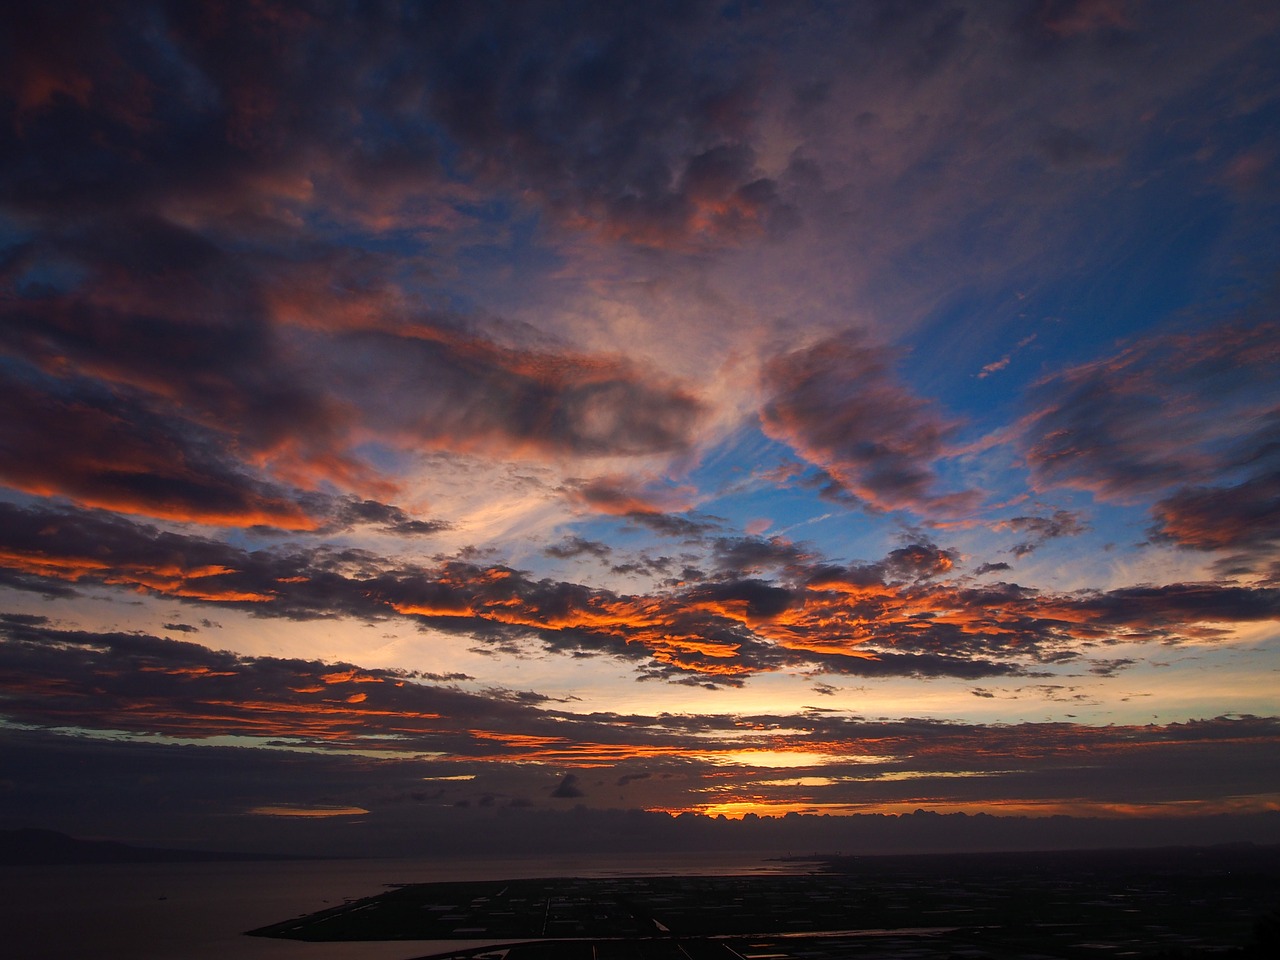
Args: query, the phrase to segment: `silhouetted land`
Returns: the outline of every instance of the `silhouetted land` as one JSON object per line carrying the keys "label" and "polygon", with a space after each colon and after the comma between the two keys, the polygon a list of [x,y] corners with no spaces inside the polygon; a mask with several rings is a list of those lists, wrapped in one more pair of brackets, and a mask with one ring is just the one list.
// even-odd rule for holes
{"label": "silhouetted land", "polygon": [[252,854],[154,848],[134,846],[112,841],[94,841],[79,839],[51,830],[27,828],[14,830],[0,830],[0,865],[15,866],[104,864],[113,863],[165,863],[234,861],[253,861],[269,859],[301,859],[289,857],[274,857]]}
{"label": "silhouetted land", "polygon": [[1058,853],[879,857],[831,857],[796,862],[797,875],[568,878],[398,885],[384,894],[251,932],[255,935],[316,941],[416,939],[490,941],[495,946],[438,954],[437,958],[660,960],[667,958],[805,958],[821,960],[840,958],[963,958],[1246,957],[1271,960],[1280,901],[1280,847],[1241,845],[1228,847]]}

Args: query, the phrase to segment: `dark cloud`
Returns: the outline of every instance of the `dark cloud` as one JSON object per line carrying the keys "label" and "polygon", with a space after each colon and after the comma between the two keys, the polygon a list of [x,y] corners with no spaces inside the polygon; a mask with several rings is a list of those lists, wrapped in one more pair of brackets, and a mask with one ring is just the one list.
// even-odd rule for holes
{"label": "dark cloud", "polygon": [[146,401],[125,391],[110,391],[84,380],[56,381],[37,375],[25,378],[11,375],[0,382],[0,400],[13,415],[0,424],[0,443],[6,452],[0,478],[15,488],[36,493],[58,492],[86,504],[169,519],[218,524],[261,524],[304,530],[318,525],[277,486],[261,481],[245,471],[227,451],[228,438],[193,424],[157,414]]}
{"label": "dark cloud", "polygon": [[943,457],[958,425],[912,392],[893,374],[891,354],[852,331],[774,358],[763,369],[763,383],[768,399],[761,412],[762,425],[770,436],[787,443],[808,461],[822,468],[840,490],[877,510],[910,509],[925,513],[954,512],[977,501],[973,491],[938,493],[937,461]]}
{"label": "dark cloud", "polygon": [[49,618],[42,615],[22,614],[5,612],[0,614],[0,622],[24,627],[41,626],[50,623]]}
{"label": "dark cloud", "polygon": [[[56,460],[40,446],[42,409],[90,438],[98,435],[141,463],[122,463],[118,487],[130,468],[151,470],[160,489],[174,488],[174,500],[253,498],[260,464],[285,483],[313,490],[322,479],[380,496],[391,486],[351,452],[353,424],[393,445],[510,453],[639,454],[679,450],[688,443],[703,406],[688,390],[620,358],[580,356],[503,346],[477,334],[426,322],[393,329],[333,330],[287,331],[277,327],[284,302],[301,295],[280,278],[269,278],[270,257],[234,277],[210,280],[202,263],[162,283],[125,267],[118,282],[101,262],[86,261],[87,276],[72,293],[8,297],[2,309],[7,321],[0,344],[44,372],[9,386],[11,406],[29,411],[7,438],[16,465],[48,463],[39,477],[11,471],[10,482],[82,495],[91,486],[110,496],[113,473],[66,461],[77,447],[69,442]],[[195,318],[189,290],[228,286],[249,303],[200,301]],[[126,488],[115,496],[164,516],[176,510],[152,493]],[[166,477],[165,464],[171,473],[190,463],[191,473],[227,487],[183,495],[184,474]],[[7,270],[9,285],[22,283],[20,262]],[[81,459],[95,465],[105,458],[90,445]],[[363,315],[391,308],[375,302],[356,307]],[[401,533],[431,532],[399,522]],[[140,304],[130,311],[115,305],[121,300]]]}
{"label": "dark cloud", "polygon": [[953,568],[957,555],[953,550],[942,548],[930,542],[909,544],[893,550],[881,561],[873,563],[856,563],[844,566],[820,562],[812,562],[803,569],[803,577],[808,586],[815,589],[832,588],[874,592],[889,585],[893,581],[899,582],[930,579],[948,572]]}
{"label": "dark cloud", "polygon": [[[1155,504],[1152,513],[1156,522],[1153,531],[1157,539],[1198,550],[1241,550],[1265,557],[1273,556],[1280,541],[1280,471],[1269,471],[1238,485],[1184,487]],[[1248,564],[1241,571],[1252,569],[1253,564]]]}
{"label": "dark cloud", "polygon": [[[426,442],[446,449],[553,452],[586,455],[633,455],[680,450],[686,446],[703,411],[701,402],[686,388],[621,357],[589,356],[517,349],[441,327],[423,324],[402,332],[373,330],[345,332],[324,344],[325,356],[315,362],[330,364],[329,383],[340,395],[359,398],[361,415],[392,440],[408,445]],[[368,370],[378,369],[377,390],[367,389]]]}
{"label": "dark cloud", "polygon": [[423,749],[440,733],[457,746],[452,734],[435,722],[443,715],[502,715],[501,701],[465,695],[449,688],[425,686],[408,671],[366,670],[350,664],[246,657],[212,650],[194,643],[138,634],[61,630],[39,625],[7,625],[0,648],[7,717],[50,726],[68,725],[206,738],[221,735],[287,738],[311,743],[353,746],[364,737],[372,749],[391,746],[401,733],[416,738]]}
{"label": "dark cloud", "polygon": [[625,563],[610,565],[610,571],[615,574],[626,575],[663,576],[671,573],[675,560],[665,556],[653,557],[646,554],[637,554]]}
{"label": "dark cloud", "polygon": [[[11,14],[8,33],[26,40],[7,52],[10,138],[24,140],[22,152],[9,150],[4,180],[16,187],[4,198],[28,211],[158,206],[164,201],[215,206],[244,217],[286,207],[304,181],[346,217],[408,214],[413,199],[442,177],[441,154],[465,177],[536,199],[552,216],[646,245],[687,245],[708,240],[723,242],[765,233],[789,212],[774,183],[760,174],[746,138],[753,120],[762,61],[751,45],[712,45],[723,38],[725,22],[712,4],[682,4],[640,11],[571,3],[508,10],[462,2],[340,11],[308,3],[284,8],[236,8],[214,13],[165,3],[113,8],[71,3],[60,15]],[[306,50],[307,56],[280,57],[281,49]]]}
{"label": "dark cloud", "polygon": [[1156,537],[1194,549],[1252,551],[1261,563],[1275,547],[1276,529],[1269,521],[1276,496],[1277,407],[1280,397],[1273,371],[1280,358],[1280,326],[1265,322],[1226,324],[1184,334],[1157,336],[1135,343],[1113,356],[1045,379],[1030,394],[1036,410],[1024,423],[1023,443],[1035,483],[1042,488],[1062,485],[1091,490],[1099,496],[1119,502],[1159,497],[1153,509]]}
{"label": "dark cloud", "polygon": [[678,579],[673,581],[670,585],[677,586],[684,582],[693,583],[706,579],[706,573],[702,570],[696,567],[690,566],[686,566],[681,569]]}
{"label": "dark cloud", "polygon": [[644,510],[628,512],[624,515],[627,521],[633,524],[644,527],[660,535],[680,539],[699,539],[704,535],[721,527],[721,523],[714,519],[698,519],[672,514]]}
{"label": "dark cloud", "polygon": [[[7,420],[5,481],[23,490],[60,492],[90,504],[166,518],[290,527],[378,522],[389,532],[427,536],[444,528],[442,521],[415,518],[363,495],[332,506],[315,520],[287,501],[314,502],[321,481],[383,497],[394,487],[351,452],[357,408],[362,432],[394,445],[512,453],[639,454],[683,449],[703,409],[690,392],[622,359],[556,354],[506,346],[454,327],[421,323],[397,330],[280,332],[267,316],[297,292],[273,290],[285,281],[269,277],[270,259],[211,280],[206,256],[163,273],[160,281],[138,268],[100,262],[107,253],[76,251],[88,273],[74,293],[24,293],[4,301],[5,331],[0,340],[19,360],[5,386],[5,404],[23,415]],[[21,286],[25,273],[42,269],[32,256],[11,258],[6,271],[9,285]],[[158,252],[183,245],[160,235],[144,243],[138,262],[165,262]],[[236,291],[231,302],[194,301],[188,291],[210,287]],[[121,244],[107,239],[100,245],[119,259]],[[383,309],[376,303],[359,306],[365,314]]]}
{"label": "dark cloud", "polygon": [[[69,238],[61,234],[20,246],[6,261],[2,281],[11,294],[0,308],[5,320],[0,346],[72,389],[78,380],[95,379],[125,393],[153,420],[165,420],[165,432],[220,438],[215,450],[227,459],[270,459],[298,473],[305,465],[317,470],[327,460],[330,474],[359,473],[358,464],[344,460],[340,448],[344,412],[301,367],[274,320],[272,302],[281,296],[271,288],[297,283],[296,269],[272,251],[226,252],[234,241],[148,215],[91,224]],[[32,279],[52,275],[57,284]]]}
{"label": "dark cloud", "polygon": [[1074,605],[1077,610],[1090,613],[1104,624],[1121,624],[1139,629],[1146,627],[1158,630],[1176,629],[1179,624],[1214,622],[1255,622],[1280,618],[1280,589],[1271,587],[1247,587],[1206,583],[1173,583],[1168,585],[1127,587],[1104,592],[1089,592],[1076,595]]}
{"label": "dark cloud", "polygon": [[429,672],[417,672],[416,676],[434,683],[451,683],[475,680],[475,677],[461,672],[456,672],[444,674]]}
{"label": "dark cloud", "polygon": [[566,493],[570,498],[605,513],[616,514],[625,514],[642,510],[653,510],[652,505],[646,497],[618,478],[599,478],[570,486]]}
{"label": "dark cloud", "polygon": [[795,567],[812,559],[811,555],[802,547],[781,537],[774,536],[766,539],[761,537],[717,538],[712,545],[713,564],[718,572],[734,578],[741,578],[789,567]]}
{"label": "dark cloud", "polygon": [[1128,658],[1115,658],[1117,659],[1101,660],[1094,661],[1089,668],[1090,673],[1100,676],[1114,676],[1121,670],[1132,665],[1137,662]]}
{"label": "dark cloud", "polygon": [[[405,294],[422,272],[375,240],[388,229],[415,226],[445,177],[436,157],[450,153],[454,171],[540,202],[556,216],[643,239],[643,220],[664,220],[652,239],[684,244],[704,235],[729,238],[764,226],[776,199],[754,168],[730,103],[750,103],[735,74],[673,52],[661,70],[649,58],[669,45],[662,16],[540,10],[492,19],[464,4],[338,12],[318,5],[209,11],[152,2],[121,8],[68,2],[56,14],[7,10],[9,46],[0,83],[0,203],[15,224],[0,260],[0,350],[43,377],[10,384],[7,483],[167,519],[263,516],[260,522],[299,528],[307,518],[286,512],[289,495],[334,485],[364,500],[389,498],[394,487],[354,450],[371,438],[402,447],[546,455],[640,454],[684,450],[704,410],[698,397],[654,370],[615,356],[588,356],[507,335],[516,324],[482,324],[427,311]],[[626,124],[670,116],[677,107],[692,123],[662,144]],[[390,516],[388,529],[408,535],[434,533],[439,521]],[[695,47],[715,18],[692,10],[677,16]],[[69,433],[54,458],[40,437],[51,416]],[[597,138],[602,117],[624,140],[607,162]],[[689,69],[702,76],[705,96],[688,100]],[[126,458],[114,463],[100,448],[110,445]]]}
{"label": "dark cloud", "polygon": [[432,33],[450,38],[431,68],[429,100],[439,121],[462,146],[464,162],[482,176],[534,192],[555,215],[595,224],[607,235],[648,246],[687,246],[711,239],[723,242],[765,233],[788,212],[773,182],[761,176],[745,139],[756,108],[758,70],[737,45],[720,45],[714,58],[701,49],[723,34],[724,22],[713,6],[696,3],[645,10],[605,10],[591,5],[530,8],[496,19],[476,11],[439,13],[424,41],[433,47]]}
{"label": "dark cloud", "polygon": [[975,575],[984,575],[988,573],[1008,571],[1012,569],[1009,564],[1004,562],[988,563],[984,562],[976,568]]}
{"label": "dark cloud", "polygon": [[691,589],[683,595],[690,602],[698,604],[713,603],[741,603],[749,617],[772,618],[783,612],[798,599],[798,595],[790,589],[757,579],[738,579],[702,585]]}
{"label": "dark cloud", "polygon": [[917,543],[898,548],[890,552],[881,565],[887,576],[913,580],[930,579],[950,572],[958,558],[958,554],[954,550],[943,549],[932,543]]}
{"label": "dark cloud", "polygon": [[1011,548],[1011,552],[1019,558],[1031,553],[1048,540],[1082,534],[1091,528],[1076,514],[1067,510],[1057,509],[1051,517],[1037,516],[1018,516],[999,524],[1028,538]]}
{"label": "dark cloud", "polygon": [[822,499],[852,509],[866,506],[864,501],[844,487],[838,479],[826,470],[818,468],[808,471],[799,478],[798,482],[801,486],[815,490]]}
{"label": "dark cloud", "polygon": [[[721,525],[717,519],[700,517],[693,518],[679,515],[689,490],[648,490],[629,477],[605,476],[587,480],[571,481],[562,491],[567,499],[597,512],[625,518],[629,523],[645,527],[661,535],[679,538],[696,539]],[[675,513],[670,509],[675,505]]]}
{"label": "dark cloud", "polygon": [[587,795],[579,786],[579,777],[575,774],[570,773],[565,775],[560,784],[551,791],[550,797],[560,799],[582,798]]}
{"label": "dark cloud", "polygon": [[606,559],[612,554],[612,548],[602,542],[589,540],[576,536],[569,536],[559,543],[546,547],[543,552],[548,556],[558,559],[568,559],[585,555],[590,555],[602,560]]}
{"label": "dark cloud", "polygon": [[346,498],[332,503],[329,507],[330,527],[340,527],[362,525],[375,525],[385,532],[405,536],[429,536],[451,529],[451,525],[447,521],[416,519],[399,507],[367,499]]}
{"label": "dark cloud", "polygon": [[[595,751],[630,756],[628,733],[611,722],[574,721],[574,715],[549,708],[559,701],[535,692],[495,688],[469,694],[455,685],[472,679],[465,675],[364,668],[350,663],[237,655],[188,642],[134,633],[65,630],[10,618],[0,626],[0,687],[4,692],[3,714],[12,721],[56,728],[66,726],[202,739],[236,735],[283,747],[385,753],[388,758],[427,751],[480,759],[522,756],[531,746],[555,753],[563,746],[568,759],[582,742]],[[679,746],[672,735],[654,731],[648,739]]]}

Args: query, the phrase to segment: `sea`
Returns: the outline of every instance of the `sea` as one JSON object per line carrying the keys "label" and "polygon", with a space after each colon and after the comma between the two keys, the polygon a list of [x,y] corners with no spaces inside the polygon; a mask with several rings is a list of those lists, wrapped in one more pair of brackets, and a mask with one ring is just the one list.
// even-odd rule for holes
{"label": "sea", "polygon": [[341,943],[310,943],[244,935],[250,930],[385,892],[390,885],[442,881],[559,877],[768,874],[806,872],[808,864],[747,854],[718,853],[702,856],[672,854],[641,857],[430,860],[318,860],[12,867],[0,865],[0,953],[15,960],[374,960],[406,960],[495,941],[368,941]]}

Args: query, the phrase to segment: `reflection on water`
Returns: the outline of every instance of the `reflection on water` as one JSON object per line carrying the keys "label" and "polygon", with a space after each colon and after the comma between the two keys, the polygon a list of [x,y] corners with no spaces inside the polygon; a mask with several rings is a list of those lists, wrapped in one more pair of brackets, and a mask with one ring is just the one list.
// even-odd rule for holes
{"label": "reflection on water", "polygon": [[592,860],[564,858],[447,861],[399,860],[108,865],[17,868],[0,866],[0,919],[7,955],[30,960],[223,960],[229,956],[249,960],[400,960],[462,945],[458,942],[303,943],[242,936],[244,931],[384,891],[386,884],[527,877],[750,873],[803,871],[804,865],[718,854],[702,858],[676,855]]}

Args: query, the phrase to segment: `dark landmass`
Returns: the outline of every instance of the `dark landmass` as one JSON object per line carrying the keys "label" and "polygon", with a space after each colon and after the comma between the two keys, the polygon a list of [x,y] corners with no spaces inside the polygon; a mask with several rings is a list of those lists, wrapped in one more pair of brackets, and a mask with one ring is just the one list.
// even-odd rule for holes
{"label": "dark landmass", "polygon": [[1243,843],[1145,848],[1035,851],[1000,851],[979,853],[944,853],[883,856],[827,855],[781,859],[816,865],[822,871],[870,877],[903,876],[952,876],[969,878],[1008,875],[1031,877],[1046,876],[1181,875],[1191,879],[1251,874],[1280,880],[1280,844]]}
{"label": "dark landmass", "polygon": [[252,854],[141,847],[110,841],[94,841],[79,839],[51,830],[27,828],[12,830],[0,830],[0,866],[75,865],[126,863],[208,862],[217,861],[254,861],[266,859],[300,859],[295,857],[274,857]]}
{"label": "dark landmass", "polygon": [[1274,959],[1280,940],[1280,847],[1243,844],[1223,847],[965,855],[834,857],[796,862],[794,875],[556,878],[400,885],[380,895],[256,930],[250,934],[311,941],[448,939],[487,941],[494,945],[439,954],[431,960],[568,958],[636,960],[752,958],[830,960],[841,958],[991,958],[1220,957]]}

